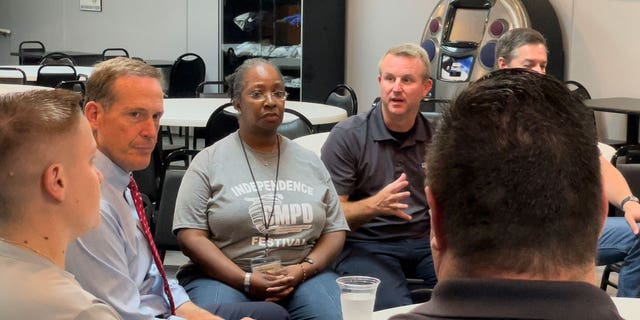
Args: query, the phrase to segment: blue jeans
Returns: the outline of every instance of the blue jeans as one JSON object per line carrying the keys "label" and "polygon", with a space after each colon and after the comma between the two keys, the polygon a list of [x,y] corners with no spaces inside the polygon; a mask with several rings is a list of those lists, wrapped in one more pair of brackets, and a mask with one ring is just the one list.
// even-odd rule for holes
{"label": "blue jeans", "polygon": [[275,303],[267,302],[250,302],[228,303],[218,304],[206,303],[202,305],[192,300],[198,306],[226,320],[233,320],[248,317],[258,320],[286,320],[290,319],[288,312],[283,308]]}
{"label": "blue jeans", "polygon": [[640,239],[634,235],[624,217],[607,217],[604,228],[598,242],[598,265],[602,265],[625,261],[620,271],[617,295],[619,297],[629,297],[640,298]]}
{"label": "blue jeans", "polygon": [[[340,304],[340,293],[336,282],[337,276],[334,272],[325,271],[307,280],[299,286],[291,293],[289,297],[277,303],[285,307],[293,320],[321,319],[330,320],[341,320],[342,316]],[[182,284],[193,302],[201,307],[225,303],[240,302],[247,302],[253,300],[242,292],[221,282],[205,277],[201,277]],[[258,320],[263,318],[257,317]]]}
{"label": "blue jeans", "polygon": [[401,241],[389,242],[359,241],[347,241],[341,254],[335,264],[335,270],[340,275],[363,275],[375,277],[381,280],[377,292],[374,310],[378,310],[413,304],[407,282],[407,278],[417,278],[425,281],[420,287],[433,288],[437,282],[430,248],[428,239],[406,239]]}

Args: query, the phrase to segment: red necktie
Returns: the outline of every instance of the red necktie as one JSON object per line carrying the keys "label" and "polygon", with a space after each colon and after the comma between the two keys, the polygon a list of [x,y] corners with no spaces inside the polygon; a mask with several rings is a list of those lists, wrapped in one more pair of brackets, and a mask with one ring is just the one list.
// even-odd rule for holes
{"label": "red necktie", "polygon": [[169,286],[167,277],[158,251],[155,245],[146,216],[144,209],[142,198],[137,185],[133,177],[130,177],[130,182],[128,186],[142,227],[143,234],[148,242],[153,255],[154,261],[163,279],[163,283],[164,291],[168,298],[171,310],[171,314],[175,316],[175,307],[172,294]]}

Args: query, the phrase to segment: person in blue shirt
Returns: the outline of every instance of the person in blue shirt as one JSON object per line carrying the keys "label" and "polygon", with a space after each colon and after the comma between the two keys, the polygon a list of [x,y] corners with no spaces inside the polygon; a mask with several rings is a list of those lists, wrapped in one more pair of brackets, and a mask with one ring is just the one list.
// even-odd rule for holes
{"label": "person in blue shirt", "polygon": [[[84,288],[110,304],[126,319],[174,318],[168,297],[164,291],[165,282],[155,263],[149,243],[143,234],[129,187],[131,171],[144,169],[149,165],[151,153],[156,144],[159,122],[163,112],[163,96],[160,73],[156,69],[140,61],[119,57],[98,64],[87,83],[85,113],[93,131],[98,150],[95,162],[104,175],[100,210],[103,221],[96,229],[75,241],[69,246],[67,254],[67,270],[74,274]],[[175,308],[175,316],[188,319],[238,319],[246,316],[263,319],[288,319],[286,311],[276,304],[264,302],[210,305],[210,310],[205,310],[192,303],[184,289],[174,280],[170,280],[169,285]]]}

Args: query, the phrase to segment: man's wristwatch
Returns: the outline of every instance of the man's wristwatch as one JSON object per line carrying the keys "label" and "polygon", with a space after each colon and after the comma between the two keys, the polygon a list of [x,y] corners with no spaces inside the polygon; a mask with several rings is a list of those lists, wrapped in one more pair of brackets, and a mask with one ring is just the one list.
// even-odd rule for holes
{"label": "man's wristwatch", "polygon": [[630,195],[628,196],[622,200],[620,204],[620,208],[623,209],[624,205],[629,201],[634,201],[632,202],[640,203],[640,199],[633,195]]}

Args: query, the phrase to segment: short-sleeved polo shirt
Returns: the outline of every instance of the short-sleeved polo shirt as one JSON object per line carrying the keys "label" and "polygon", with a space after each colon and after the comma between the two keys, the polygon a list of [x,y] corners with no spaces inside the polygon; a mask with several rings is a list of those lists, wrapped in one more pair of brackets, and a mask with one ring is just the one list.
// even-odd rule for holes
{"label": "short-sleeved polo shirt", "polygon": [[427,238],[429,233],[429,222],[428,207],[424,193],[425,181],[425,153],[432,136],[431,127],[427,119],[418,113],[412,134],[402,142],[397,141],[390,133],[383,121],[381,106],[377,104],[367,113],[354,116],[334,126],[322,149],[321,157],[330,174],[338,195],[348,195],[348,201],[357,201],[372,196],[399,177],[404,172],[407,176],[411,197],[403,201],[410,206],[404,212],[412,216],[412,221],[407,221],[394,216],[378,216],[347,235],[349,240],[397,240],[409,238]]}

